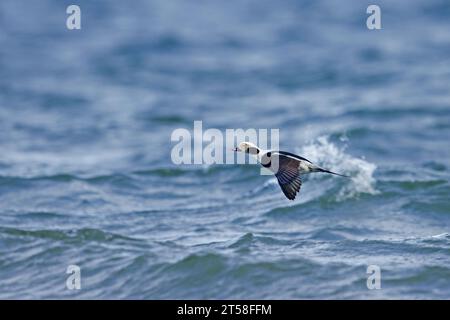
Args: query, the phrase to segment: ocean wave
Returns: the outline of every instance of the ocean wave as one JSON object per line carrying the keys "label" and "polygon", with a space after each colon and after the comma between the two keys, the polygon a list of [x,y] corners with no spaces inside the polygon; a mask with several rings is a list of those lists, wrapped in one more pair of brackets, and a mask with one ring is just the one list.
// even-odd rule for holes
{"label": "ocean wave", "polygon": [[248,249],[252,245],[261,245],[265,246],[284,245],[288,246],[294,244],[294,242],[290,240],[280,239],[276,238],[276,237],[260,235],[256,235],[252,233],[246,233],[230,244],[228,248],[240,250],[244,249]]}
{"label": "ocean wave", "polygon": [[339,148],[329,141],[328,137],[322,136],[311,143],[301,148],[301,154],[313,162],[318,164],[332,171],[351,176],[349,183],[345,183],[339,191],[337,199],[341,201],[354,197],[360,194],[369,194],[374,195],[380,192],[375,188],[376,182],[374,174],[377,167],[375,164],[363,159],[354,157],[346,153],[344,148]]}
{"label": "ocean wave", "polygon": [[0,234],[15,237],[27,237],[74,242],[83,242],[87,241],[104,242],[113,242],[117,240],[122,241],[141,241],[137,239],[108,232],[93,228],[84,228],[76,230],[28,230],[6,227],[0,227]]}
{"label": "ocean wave", "polygon": [[411,295],[424,296],[424,291],[414,287],[413,284],[422,284],[426,283],[427,285],[432,287],[435,294],[439,294],[448,298],[448,281],[450,278],[450,268],[443,266],[430,266],[426,265],[419,268],[403,269],[402,276],[393,275],[384,281],[391,286],[406,286],[413,287],[411,291]]}
{"label": "ocean wave", "polygon": [[230,165],[219,164],[215,165],[183,165],[175,167],[161,167],[149,169],[136,170],[131,173],[133,174],[143,176],[173,177],[191,174],[201,176],[207,176],[219,174],[224,172],[240,170],[249,170],[248,166],[240,166]]}
{"label": "ocean wave", "polygon": [[222,255],[213,253],[205,253],[203,254],[191,254],[179,260],[174,263],[168,263],[166,266],[166,270],[169,272],[189,272],[192,270],[196,270],[200,278],[211,276],[220,272],[225,269],[227,260],[228,258]]}
{"label": "ocean wave", "polygon": [[163,115],[159,116],[152,116],[144,117],[144,120],[149,120],[155,123],[167,125],[182,124],[190,124],[191,122],[190,123],[191,120],[186,118],[179,115]]}
{"label": "ocean wave", "polygon": [[69,182],[78,180],[79,181],[99,181],[111,179],[122,175],[118,174],[100,175],[85,177],[79,176],[75,174],[65,173],[57,173],[59,174],[47,175],[41,175],[19,176],[13,176],[15,175],[7,176],[0,176],[0,182],[7,183],[19,182],[36,181],[41,181],[62,182]]}
{"label": "ocean wave", "polygon": [[345,112],[344,116],[353,116],[358,118],[362,118],[366,117],[372,119],[380,118],[385,119],[388,117],[398,117],[402,116],[409,117],[413,114],[418,116],[423,115],[428,115],[431,113],[437,116],[448,116],[448,110],[446,106],[438,107],[433,108],[433,110],[425,109],[421,106],[404,108],[392,107],[385,108],[381,108],[378,105],[376,109],[363,109],[353,110]]}
{"label": "ocean wave", "polygon": [[186,175],[207,176],[211,176],[232,170],[243,171],[247,171],[249,170],[248,166],[217,165],[193,165],[191,166],[165,167],[159,167],[148,169],[143,169],[126,172],[113,172],[105,174],[95,175],[68,173],[58,173],[47,175],[0,175],[0,184],[7,184],[19,182],[36,181],[66,182],[77,181],[83,181],[94,184],[107,182],[122,181],[129,181],[133,180],[133,176],[148,176],[168,178]]}
{"label": "ocean wave", "polygon": [[398,186],[400,189],[408,191],[420,190],[424,190],[444,185],[448,183],[448,181],[441,179],[431,179],[429,180],[421,180],[399,181],[390,181],[388,182],[392,185]]}

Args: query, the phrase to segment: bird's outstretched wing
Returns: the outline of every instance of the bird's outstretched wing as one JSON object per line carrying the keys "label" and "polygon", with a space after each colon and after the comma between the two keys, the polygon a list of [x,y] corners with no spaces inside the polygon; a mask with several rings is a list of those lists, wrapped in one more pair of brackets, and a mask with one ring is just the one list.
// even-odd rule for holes
{"label": "bird's outstretched wing", "polygon": [[297,194],[300,190],[302,183],[299,171],[299,161],[283,155],[277,153],[272,155],[272,165],[278,166],[276,172],[275,170],[275,175],[282,190],[286,197],[290,200],[294,200]]}

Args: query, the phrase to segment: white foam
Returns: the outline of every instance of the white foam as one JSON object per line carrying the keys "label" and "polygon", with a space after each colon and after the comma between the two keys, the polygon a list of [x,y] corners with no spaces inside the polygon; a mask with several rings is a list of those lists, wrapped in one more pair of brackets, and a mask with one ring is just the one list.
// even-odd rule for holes
{"label": "white foam", "polygon": [[431,238],[443,239],[444,237],[444,239],[449,237],[450,235],[449,233],[443,233],[439,234],[431,236]]}
{"label": "white foam", "polygon": [[301,148],[299,154],[305,157],[311,161],[325,168],[335,172],[351,176],[339,192],[338,196],[338,200],[344,200],[355,196],[362,193],[377,194],[378,192],[375,188],[376,180],[373,176],[373,174],[376,169],[376,165],[360,158],[357,158],[345,153],[345,148],[339,148],[332,143],[328,141],[328,137],[322,136],[312,143]]}

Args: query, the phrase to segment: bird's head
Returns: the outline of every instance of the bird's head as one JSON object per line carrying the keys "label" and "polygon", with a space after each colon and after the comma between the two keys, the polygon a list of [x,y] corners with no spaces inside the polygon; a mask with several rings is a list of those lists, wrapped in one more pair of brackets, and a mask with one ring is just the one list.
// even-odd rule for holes
{"label": "bird's head", "polygon": [[233,149],[233,151],[237,152],[241,152],[248,153],[252,155],[257,155],[260,153],[260,149],[254,144],[250,142],[241,142],[237,148]]}

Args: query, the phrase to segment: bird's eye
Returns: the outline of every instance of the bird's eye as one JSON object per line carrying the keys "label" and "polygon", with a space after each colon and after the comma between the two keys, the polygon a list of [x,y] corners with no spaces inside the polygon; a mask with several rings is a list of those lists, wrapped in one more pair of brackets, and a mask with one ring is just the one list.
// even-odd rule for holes
{"label": "bird's eye", "polygon": [[268,152],[266,153],[267,157],[271,157],[271,152]]}

